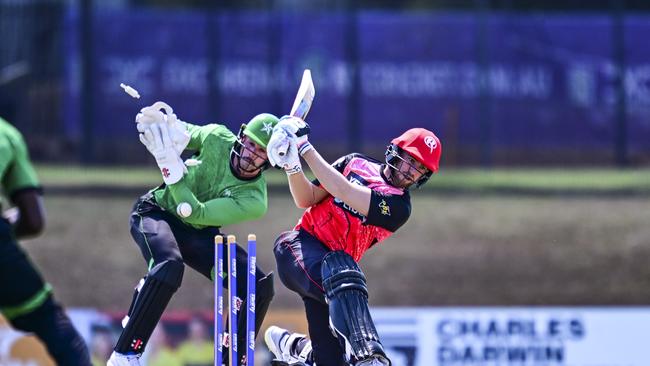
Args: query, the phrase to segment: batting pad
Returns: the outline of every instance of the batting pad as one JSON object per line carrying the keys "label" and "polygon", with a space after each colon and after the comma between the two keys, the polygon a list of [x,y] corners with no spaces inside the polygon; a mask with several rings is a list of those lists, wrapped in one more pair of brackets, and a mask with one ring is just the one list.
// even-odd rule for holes
{"label": "batting pad", "polygon": [[128,320],[115,347],[115,351],[123,354],[136,353],[142,353],[149,339],[163,312],[175,291],[179,288],[183,278],[184,264],[178,261],[164,261],[150,270],[141,289],[134,298],[134,302],[131,306]]}

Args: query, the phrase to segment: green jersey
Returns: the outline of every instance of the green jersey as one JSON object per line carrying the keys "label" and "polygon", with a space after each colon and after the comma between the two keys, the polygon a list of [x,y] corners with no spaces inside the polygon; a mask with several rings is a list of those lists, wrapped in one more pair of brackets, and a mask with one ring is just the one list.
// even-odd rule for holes
{"label": "green jersey", "polygon": [[40,185],[34,169],[30,161],[26,145],[20,132],[14,127],[6,121],[0,118],[0,175],[3,192],[6,197],[10,197],[19,191],[25,189],[40,189]]}
{"label": "green jersey", "polygon": [[[267,193],[266,182],[262,174],[250,180],[243,180],[235,176],[230,167],[230,151],[236,139],[234,134],[224,126],[215,124],[200,126],[186,124],[191,138],[186,149],[198,151],[197,159],[201,161],[200,165],[187,167],[188,171],[180,181],[175,184],[156,189],[154,195],[158,205],[174,215],[187,224],[199,229],[212,226],[222,226],[262,217],[267,212]],[[182,218],[177,212],[177,206],[184,202],[188,203],[192,209],[191,215]]]}

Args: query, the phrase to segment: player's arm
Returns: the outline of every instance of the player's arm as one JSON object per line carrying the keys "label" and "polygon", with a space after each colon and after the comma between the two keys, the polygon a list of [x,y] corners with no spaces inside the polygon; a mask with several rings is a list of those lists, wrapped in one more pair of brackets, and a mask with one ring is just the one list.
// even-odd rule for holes
{"label": "player's arm", "polygon": [[390,232],[394,232],[404,225],[410,216],[411,211],[410,196],[406,193],[400,195],[380,193],[376,191],[372,191],[369,210],[365,223],[380,227]]}
{"label": "player's arm", "polygon": [[368,214],[371,196],[371,189],[348,181],[343,175],[332,166],[328,164],[314,148],[303,153],[303,158],[309,166],[312,172],[326,191],[333,196],[341,200],[364,216]]}
{"label": "player's arm", "polygon": [[295,203],[298,208],[307,208],[312,206],[321,201],[328,196],[328,192],[322,188],[315,185],[307,179],[303,172],[299,172],[295,174],[288,175],[288,178],[290,190]]}
{"label": "player's arm", "polygon": [[190,140],[186,148],[190,150],[199,150],[201,147],[205,138],[207,137],[214,128],[214,125],[200,126],[184,122],[186,129],[190,136]]}
{"label": "player's arm", "polygon": [[[290,186],[294,200],[299,207],[308,207],[320,201],[328,194],[338,198],[363,215],[367,215],[370,201],[370,189],[350,182],[335,168],[329,165],[307,141],[307,136],[309,129],[305,122],[295,117],[283,117],[275,127],[267,148],[268,157],[272,165],[284,168],[289,177]],[[299,155],[303,156],[322,187],[312,188],[302,172]],[[287,146],[286,154],[280,154],[279,152],[283,146]]]}
{"label": "player's arm", "polygon": [[12,202],[18,210],[17,220],[14,224],[14,232],[16,237],[20,239],[39,235],[43,231],[45,224],[44,203],[39,189],[24,189],[12,194],[11,199]]}
{"label": "player's arm", "polygon": [[253,220],[261,217],[267,212],[267,205],[266,192],[262,191],[254,191],[242,192],[241,194],[235,193],[230,197],[222,197],[203,202],[199,201],[187,186],[183,180],[177,183],[167,186],[175,202],[181,203],[186,201],[191,207],[191,215],[182,219],[187,223],[200,225],[213,226],[222,226],[236,223],[248,220]]}
{"label": "player's arm", "polygon": [[[224,125],[212,124],[201,126],[195,125],[181,120],[174,114],[171,106],[163,102],[159,101],[149,106],[142,108],[136,116],[137,129],[140,134],[145,134],[147,130],[151,129],[156,125],[165,125],[171,144],[176,152],[180,155],[185,149],[194,150],[200,150],[205,139],[217,129],[227,130]],[[141,142],[146,145],[145,140]]]}
{"label": "player's arm", "polygon": [[42,197],[42,190],[35,171],[29,157],[26,145],[20,133],[16,131],[11,137],[14,158],[11,164],[2,178],[2,184],[10,200],[17,210],[13,224],[16,237],[21,238],[33,236],[40,234],[43,230],[45,223],[44,207]]}

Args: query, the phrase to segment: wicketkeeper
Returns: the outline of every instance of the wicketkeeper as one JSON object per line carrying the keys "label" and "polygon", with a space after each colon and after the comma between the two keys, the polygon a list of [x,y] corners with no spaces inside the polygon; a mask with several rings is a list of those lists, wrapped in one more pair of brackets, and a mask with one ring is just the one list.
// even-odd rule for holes
{"label": "wicketkeeper", "polygon": [[[214,258],[214,238],[222,226],[262,217],[267,212],[267,187],[262,172],[269,167],[266,151],[266,147],[278,118],[270,114],[261,114],[254,117],[235,135],[223,125],[213,124],[199,126],[179,121],[170,106],[159,102],[143,109],[136,119],[141,141],[155,158],[165,183],[148,192],[136,201],[130,219],[131,234],[141,251],[148,266],[148,273],[137,285],[131,306],[123,322],[123,330],[107,365],[139,365],[139,359],[155,327],[172,296],[181,285],[185,264],[213,281],[215,277]],[[274,294],[272,274],[266,274],[257,266],[256,271],[256,333],[260,326]],[[237,247],[237,273],[247,273],[247,254],[243,248]],[[246,309],[246,281],[238,281],[236,292],[242,302],[241,309]],[[185,149],[195,151],[194,155],[184,163],[180,156]],[[246,332],[239,332],[238,344],[245,345]],[[241,316],[238,321],[245,322],[245,317]]]}
{"label": "wicketkeeper", "polygon": [[3,191],[17,210],[10,209],[11,214],[0,218],[0,311],[13,327],[19,330],[35,334],[45,345],[50,355],[58,365],[75,366],[90,366],[91,362],[85,342],[74,328],[70,320],[62,308],[53,298],[51,286],[45,281],[18,244],[17,239],[39,235],[43,230],[45,221],[41,187],[29,158],[26,146],[20,132],[0,117],[0,174]]}
{"label": "wicketkeeper", "polygon": [[[291,117],[280,120],[267,147],[271,164],[283,167],[287,173],[292,196],[297,206],[306,210],[294,229],[281,234],[276,241],[274,249],[279,277],[284,285],[302,297],[305,307],[310,338],[273,326],[265,332],[265,341],[276,358],[276,365],[316,365],[320,366],[363,365],[390,365],[369,312],[366,279],[358,263],[367,250],[391,235],[409,219],[411,209],[409,189],[420,187],[438,170],[441,153],[441,142],[432,132],[421,128],[411,129],[393,140],[386,150],[384,163],[357,153],[346,155],[330,166],[307,140],[308,126],[298,118]],[[304,159],[317,179],[311,183],[302,172],[300,156]],[[279,156],[288,147],[287,153]]]}

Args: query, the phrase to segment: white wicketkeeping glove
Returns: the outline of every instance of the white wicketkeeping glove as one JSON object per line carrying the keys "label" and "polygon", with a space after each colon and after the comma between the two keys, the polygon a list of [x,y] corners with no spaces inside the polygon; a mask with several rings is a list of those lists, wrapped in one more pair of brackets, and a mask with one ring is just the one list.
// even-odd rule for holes
{"label": "white wicketkeeping glove", "polygon": [[[169,134],[175,150],[180,155],[185,149],[190,140],[190,136],[187,131],[185,123],[177,118],[170,106],[164,102],[158,101],[150,106],[142,108],[140,112],[136,116],[137,128],[140,133],[144,133],[145,129],[153,124],[166,124],[168,128]],[[161,110],[165,110],[164,114]]]}
{"label": "white wicketkeeping glove", "polygon": [[[296,145],[301,156],[313,148],[308,139],[308,135],[310,131],[309,125],[304,121],[298,117],[292,116],[283,116],[274,128],[274,132],[278,130],[284,130],[289,136],[292,135],[296,136]],[[286,143],[278,148],[281,156],[284,151],[288,151]]]}
{"label": "white wicketkeeping glove", "polygon": [[185,166],[179,154],[175,149],[170,136],[168,125],[164,123],[154,123],[145,127],[143,132],[139,136],[140,140],[154,157],[163,177],[165,184],[169,185],[177,183],[187,171]]}
{"label": "white wicketkeeping glove", "polygon": [[[288,176],[290,175],[298,173],[302,170],[296,142],[297,138],[293,133],[289,134],[283,129],[274,130],[274,131],[267,145],[267,155],[270,163],[274,166],[284,169]],[[281,148],[284,154],[280,154]]]}

